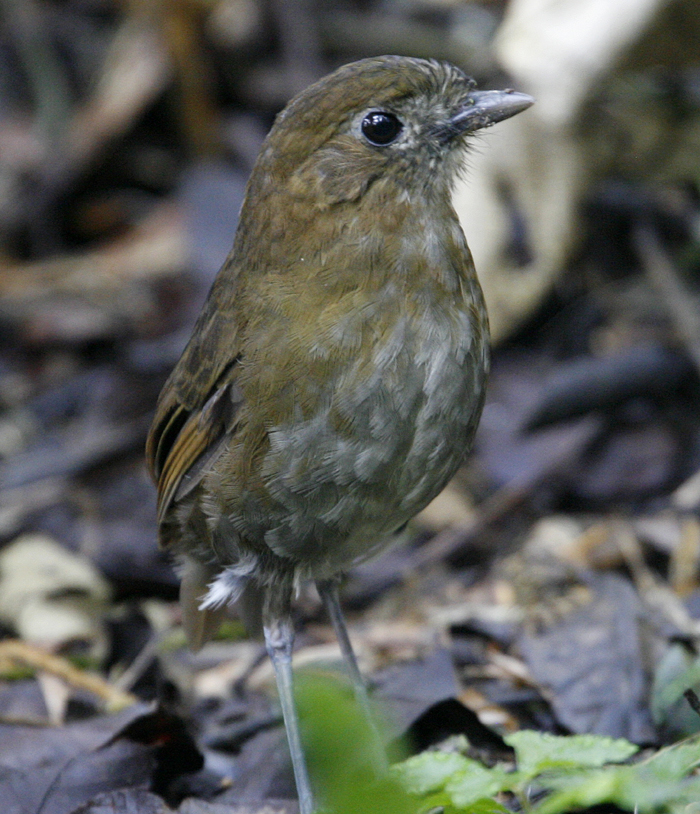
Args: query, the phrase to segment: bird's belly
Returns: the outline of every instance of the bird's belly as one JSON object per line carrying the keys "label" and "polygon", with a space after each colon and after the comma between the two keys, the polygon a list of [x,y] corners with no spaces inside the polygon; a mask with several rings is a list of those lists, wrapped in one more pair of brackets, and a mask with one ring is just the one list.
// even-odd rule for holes
{"label": "bird's belly", "polygon": [[279,556],[298,561],[310,577],[340,570],[373,551],[400,526],[425,506],[443,487],[456,470],[468,450],[481,410],[487,364],[484,334],[470,324],[467,313],[431,323],[423,320],[414,331],[398,325],[389,338],[375,347],[369,365],[366,359],[357,359],[336,376],[320,408],[311,417],[286,422],[269,431],[270,446],[263,469],[266,486],[275,506],[263,541]]}

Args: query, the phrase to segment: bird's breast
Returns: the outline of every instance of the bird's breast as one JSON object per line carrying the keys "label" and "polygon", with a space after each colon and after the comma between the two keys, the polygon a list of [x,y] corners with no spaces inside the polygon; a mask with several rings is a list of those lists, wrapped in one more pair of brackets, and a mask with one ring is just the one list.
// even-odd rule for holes
{"label": "bird's breast", "polygon": [[310,572],[337,570],[366,553],[428,503],[454,473],[469,447],[481,408],[487,363],[486,329],[475,301],[461,290],[447,294],[442,290],[416,289],[407,297],[391,281],[362,306],[335,311],[333,320],[319,318],[304,374],[299,376],[297,404],[313,405],[304,412],[297,410],[268,431],[269,447],[263,462],[264,482],[277,508],[272,526],[265,532],[265,543],[278,554],[312,564]]}

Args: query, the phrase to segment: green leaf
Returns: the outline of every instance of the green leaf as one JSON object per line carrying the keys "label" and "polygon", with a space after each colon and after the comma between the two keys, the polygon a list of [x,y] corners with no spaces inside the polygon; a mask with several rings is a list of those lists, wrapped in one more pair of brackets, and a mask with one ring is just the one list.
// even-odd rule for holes
{"label": "green leaf", "polygon": [[305,749],[312,783],[323,810],[329,814],[365,814],[369,811],[380,811],[384,814],[417,814],[420,802],[406,792],[392,772],[377,770],[376,762],[377,746],[374,732],[348,683],[326,673],[307,671],[297,673],[295,697],[300,716]]}
{"label": "green leaf", "polygon": [[700,689],[700,660],[682,644],[677,643],[670,646],[655,669],[650,702],[652,716],[656,725],[662,727],[665,734],[677,739],[696,733],[700,730],[700,719],[682,694],[689,688]]}
{"label": "green leaf", "polygon": [[485,801],[486,798],[504,789],[510,788],[513,778],[500,768],[488,769],[478,762],[455,753],[426,752],[413,757],[394,767],[393,771],[407,790],[414,795],[425,795],[442,791],[456,808],[462,811],[465,806],[483,805],[487,802],[497,805],[494,801]]}
{"label": "green leaf", "polygon": [[445,790],[456,807],[463,807],[473,804],[486,797],[492,796],[500,791],[510,789],[513,781],[513,776],[498,768],[488,769],[473,761],[474,765],[456,772],[445,785]]}
{"label": "green leaf", "polygon": [[460,754],[432,751],[419,754],[393,767],[392,771],[396,774],[403,785],[410,793],[417,795],[424,795],[441,790],[453,775],[474,765],[481,769],[480,765]]}
{"label": "green leaf", "polygon": [[620,779],[616,771],[598,769],[580,773],[576,776],[571,775],[559,777],[560,785],[565,786],[548,797],[533,809],[533,814],[562,814],[573,808],[587,808],[604,803],[611,802],[618,797]]}
{"label": "green leaf", "polygon": [[464,809],[464,814],[511,814],[508,810],[495,801],[490,799],[483,799],[478,801]]}
{"label": "green leaf", "polygon": [[700,763],[700,737],[696,736],[691,739],[662,749],[645,761],[641,766],[646,766],[657,775],[674,779],[681,779]]}
{"label": "green leaf", "polygon": [[700,814],[700,775],[695,773],[700,765],[700,734],[658,752],[647,759],[634,764],[616,765],[636,754],[638,747],[626,740],[587,735],[560,737],[528,730],[508,735],[505,741],[515,749],[519,770],[510,773],[500,766],[492,768],[454,752],[427,752],[407,759],[387,772],[377,772],[377,744],[374,733],[348,684],[322,673],[297,675],[297,697],[312,782],[326,814],[365,814],[369,811],[380,811],[384,814],[419,814],[444,806],[445,814],[507,814],[507,810],[491,797],[506,790],[523,799],[531,785],[548,795],[527,810],[532,814],[564,814],[601,805],[616,805],[619,809],[646,814]]}
{"label": "green leaf", "polygon": [[553,793],[533,809],[533,814],[562,814],[576,808],[584,808],[605,804],[614,804],[625,810],[635,810],[641,814],[670,814],[700,800],[700,777],[686,775],[700,763],[700,739],[696,738],[660,751],[647,760],[637,764],[626,766],[610,766],[595,769],[573,770],[547,775],[541,779],[546,788],[554,789]]}
{"label": "green leaf", "polygon": [[519,773],[529,778],[550,770],[568,768],[597,767],[626,760],[638,751],[638,747],[624,739],[613,739],[601,736],[589,735],[557,736],[532,730],[522,730],[505,737],[506,743],[515,749]]}
{"label": "green leaf", "polygon": [[533,809],[533,814],[564,814],[572,809],[585,808],[606,804],[614,804],[626,811],[636,811],[640,814],[655,814],[669,811],[669,806],[675,803],[690,803],[699,799],[700,780],[683,781],[659,778],[652,773],[636,767],[609,767],[581,773],[576,776],[559,777],[561,787]]}

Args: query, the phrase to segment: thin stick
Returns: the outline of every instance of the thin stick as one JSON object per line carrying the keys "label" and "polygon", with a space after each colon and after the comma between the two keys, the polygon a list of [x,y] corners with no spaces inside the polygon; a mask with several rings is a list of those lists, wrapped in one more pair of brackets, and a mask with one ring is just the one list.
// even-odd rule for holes
{"label": "thin stick", "polygon": [[687,688],[683,693],[691,708],[700,716],[700,699],[693,689]]}
{"label": "thin stick", "polygon": [[700,320],[698,316],[698,301],[684,285],[671,258],[664,248],[655,230],[649,225],[643,224],[634,229],[633,242],[646,276],[663,298],[675,327],[698,371],[700,372]]}
{"label": "thin stick", "polygon": [[73,687],[89,691],[105,702],[105,706],[112,712],[130,706],[139,700],[130,693],[125,692],[114,686],[100,676],[80,670],[68,662],[65,658],[51,654],[35,646],[19,640],[5,640],[0,643],[0,660],[5,659],[47,672],[60,678]]}

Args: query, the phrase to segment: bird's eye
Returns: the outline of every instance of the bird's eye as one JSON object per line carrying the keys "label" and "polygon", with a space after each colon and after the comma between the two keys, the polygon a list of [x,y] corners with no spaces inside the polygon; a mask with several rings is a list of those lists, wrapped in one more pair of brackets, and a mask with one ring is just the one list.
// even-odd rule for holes
{"label": "bird's eye", "polygon": [[374,111],[367,114],[362,121],[361,125],[361,129],[364,136],[370,143],[376,146],[385,146],[392,143],[396,139],[403,129],[403,124],[394,114],[383,111]]}

